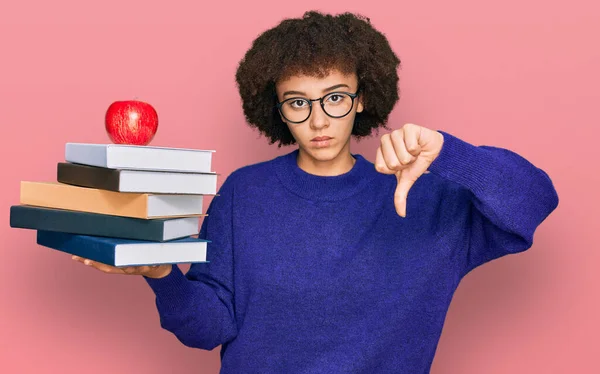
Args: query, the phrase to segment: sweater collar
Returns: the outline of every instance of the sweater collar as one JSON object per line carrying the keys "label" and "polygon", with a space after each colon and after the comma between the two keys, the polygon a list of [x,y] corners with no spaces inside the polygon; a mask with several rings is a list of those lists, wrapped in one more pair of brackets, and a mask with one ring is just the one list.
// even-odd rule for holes
{"label": "sweater collar", "polygon": [[367,160],[360,154],[351,154],[356,160],[351,170],[343,174],[335,176],[320,176],[308,173],[303,170],[298,166],[297,161],[299,150],[295,149],[294,151],[276,158],[274,164],[276,174],[284,186],[292,192],[306,199],[317,201],[337,201],[348,198],[355,194],[367,186],[374,178],[377,172],[373,164]]}

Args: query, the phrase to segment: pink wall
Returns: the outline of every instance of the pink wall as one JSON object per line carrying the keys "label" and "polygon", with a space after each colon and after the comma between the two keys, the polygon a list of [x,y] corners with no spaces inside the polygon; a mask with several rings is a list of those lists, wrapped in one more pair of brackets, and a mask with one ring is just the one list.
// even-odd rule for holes
{"label": "pink wall", "polygon": [[[8,373],[218,373],[218,350],[206,352],[185,347],[160,327],[151,291],[139,277],[105,275],[70,260],[69,256],[35,245],[35,232],[9,228],[9,206],[18,203],[19,180],[54,180],[56,163],[62,160],[65,141],[108,142],[103,127],[103,113],[112,101],[136,97],[154,104],[162,121],[153,145],[216,149],[215,169],[224,176],[242,165],[271,158],[290,149],[278,150],[245,126],[234,78],[236,64],[257,34],[287,16],[298,16],[311,7],[333,12],[348,10],[365,13],[384,32],[403,61],[401,73],[402,99],[390,118],[393,127],[409,122],[447,131],[475,144],[487,144],[510,148],[550,173],[561,199],[559,207],[538,229],[532,250],[489,263],[468,275],[459,287],[450,309],[432,373],[597,373],[599,318],[598,190],[600,73],[598,40],[600,7],[593,1],[508,0],[494,3],[476,0],[436,1],[399,1],[393,6],[361,1],[345,0],[346,9],[327,1],[241,2],[235,6],[226,2],[170,1],[161,6],[138,0],[105,0],[90,6],[87,1],[59,0],[3,2],[0,13],[0,122],[3,166],[0,204],[1,257],[4,265],[0,275],[0,371]],[[374,161],[377,142],[376,138],[356,144],[353,149]]]}

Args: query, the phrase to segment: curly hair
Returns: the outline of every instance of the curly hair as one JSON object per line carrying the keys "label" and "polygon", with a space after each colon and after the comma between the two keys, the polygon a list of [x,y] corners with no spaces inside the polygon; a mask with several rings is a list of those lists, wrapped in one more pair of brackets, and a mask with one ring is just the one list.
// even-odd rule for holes
{"label": "curly hair", "polygon": [[285,19],[275,27],[264,32],[254,40],[251,47],[239,63],[235,77],[241,98],[245,118],[249,124],[270,139],[269,145],[279,141],[279,146],[295,144],[295,140],[288,128],[282,120],[275,106],[277,101],[275,86],[277,82],[298,74],[324,78],[331,69],[336,69],[345,74],[356,73],[363,101],[364,110],[356,115],[352,133],[358,139],[370,135],[375,128],[386,127],[388,117],[399,98],[397,70],[400,64],[399,59],[392,50],[386,37],[372,26],[369,18],[347,12],[335,16],[321,13],[317,11],[308,11],[301,18]]}

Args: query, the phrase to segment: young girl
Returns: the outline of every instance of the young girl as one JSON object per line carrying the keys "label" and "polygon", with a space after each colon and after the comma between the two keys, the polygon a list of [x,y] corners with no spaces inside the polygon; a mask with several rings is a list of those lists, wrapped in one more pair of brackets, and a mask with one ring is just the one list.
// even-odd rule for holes
{"label": "young girl", "polygon": [[384,36],[372,27],[368,19],[349,14],[334,16],[309,11],[300,19],[288,19],[258,37],[239,65],[236,77],[247,121],[278,146],[296,144],[298,148],[283,156],[238,169],[228,176],[210,205],[199,236],[210,240],[208,256],[211,264],[193,264],[186,274],[172,265],[117,268],[74,258],[107,273],[142,275],[154,292],[162,327],[172,332],[184,345],[210,350],[221,345],[222,373],[429,373],[449,303],[461,279],[475,267],[504,255],[524,251],[532,246],[534,231],[556,207],[559,201],[549,175],[517,154],[502,148],[472,145],[448,133],[412,124],[401,126],[382,136],[374,164],[350,150],[350,136],[363,137],[384,124],[398,99],[398,60]]}

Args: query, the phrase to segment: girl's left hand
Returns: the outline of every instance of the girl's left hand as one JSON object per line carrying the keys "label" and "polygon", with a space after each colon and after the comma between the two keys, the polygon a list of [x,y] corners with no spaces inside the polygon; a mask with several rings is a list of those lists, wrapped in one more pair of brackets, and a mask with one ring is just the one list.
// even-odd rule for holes
{"label": "girl's left hand", "polygon": [[410,189],[415,182],[422,174],[426,173],[429,166],[438,156],[443,146],[444,138],[440,132],[412,124],[405,124],[403,127],[381,137],[381,144],[377,150],[375,166],[377,171],[386,174],[395,174],[398,182],[394,197],[394,205],[399,216],[406,217],[406,200]]}

